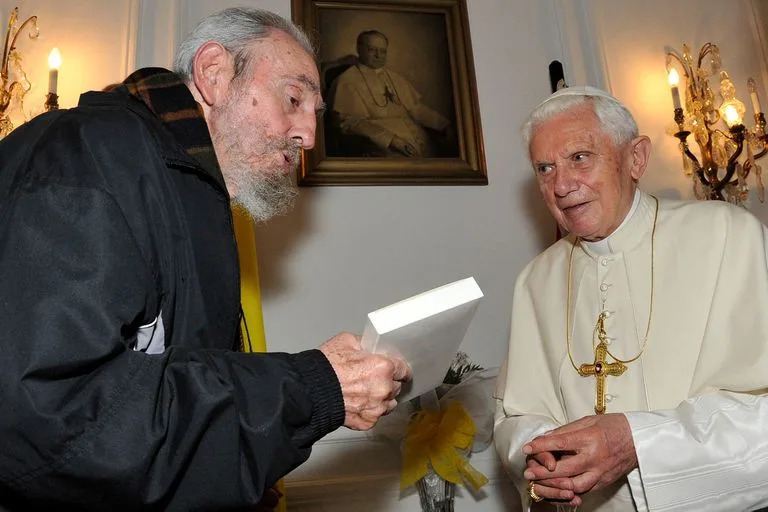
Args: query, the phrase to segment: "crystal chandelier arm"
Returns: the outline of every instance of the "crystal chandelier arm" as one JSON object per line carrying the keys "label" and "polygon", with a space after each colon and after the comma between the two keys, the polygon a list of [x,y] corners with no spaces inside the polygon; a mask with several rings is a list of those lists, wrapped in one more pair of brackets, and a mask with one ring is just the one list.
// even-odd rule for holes
{"label": "crystal chandelier arm", "polygon": [[698,68],[701,68],[704,60],[707,54],[711,54],[714,46],[711,42],[706,42],[702,47],[699,54],[697,65]]}
{"label": "crystal chandelier arm", "polygon": [[[755,122],[755,127],[751,132],[753,137],[761,144],[762,149],[757,154],[751,153],[752,160],[758,160],[768,152],[768,135],[765,130],[766,124],[765,116],[763,112],[756,112],[754,116]],[[748,145],[750,142],[748,139]]]}
{"label": "crystal chandelier arm", "polygon": [[715,131],[722,131],[718,129],[713,129],[712,127],[717,125],[721,119],[721,115],[719,109],[715,109],[709,113],[713,116],[711,121],[704,116],[704,121],[707,131],[707,132],[711,133]]}
{"label": "crystal chandelier arm", "polygon": [[681,141],[681,149],[685,156],[691,160],[694,165],[694,169],[693,171],[703,185],[707,187],[711,186],[707,178],[707,176],[697,157],[691,152],[686,140],[690,133],[689,131],[681,130],[674,135]]}
{"label": "crystal chandelier arm", "polygon": [[[32,24],[31,28],[36,28],[37,16],[31,16],[25,20],[14,34],[13,38],[10,39],[11,32],[18,13],[18,8],[14,8],[9,24],[4,47],[2,67],[1,72],[4,82],[8,77],[8,68],[10,57],[16,46],[17,39],[24,30],[27,25]],[[30,37],[33,38],[38,37],[30,32]]]}
{"label": "crystal chandelier arm", "polygon": [[698,177],[700,182],[701,182],[704,186],[712,188],[712,184],[708,181],[706,173],[705,173],[703,168],[699,167],[698,167],[695,172],[697,177]]}
{"label": "crystal chandelier arm", "polygon": [[[738,144],[739,142],[739,136],[735,134],[734,133],[733,128],[729,129],[729,133],[724,132],[722,129],[717,128],[710,131],[713,133],[718,133]],[[741,138],[743,139],[743,132]]]}
{"label": "crystal chandelier arm", "polygon": [[681,140],[681,148],[683,152],[694,164],[697,171],[702,168],[699,161],[697,157],[691,151],[689,147],[686,139],[690,132],[686,131],[681,131],[674,135]]}
{"label": "crystal chandelier arm", "polygon": [[17,80],[13,82],[7,87],[7,91],[9,96],[13,96],[14,92],[19,88],[21,88],[21,92],[24,93],[28,92],[31,88],[31,85],[25,73],[22,70],[22,80]]}
{"label": "crystal chandelier arm", "polygon": [[9,18],[0,64],[0,139],[10,130],[11,125],[6,113],[15,95],[21,98],[29,91],[31,85],[25,73],[18,62],[16,67],[20,78],[9,84],[9,68],[11,61],[17,58],[15,54],[17,40],[20,34],[27,32],[30,38],[34,39],[38,37],[37,16],[29,16],[16,30],[16,24],[18,17],[18,7],[14,7]]}
{"label": "crystal chandelier arm", "polygon": [[[26,26],[31,23],[32,27],[29,29],[36,28],[37,16],[31,16],[24,21],[15,34],[8,50],[8,58],[15,48],[16,46],[16,41],[19,36],[23,31]],[[30,38],[36,38],[37,36],[30,33]],[[7,69],[8,62],[5,63]]]}
{"label": "crystal chandelier arm", "polygon": [[691,69],[681,56],[674,50],[669,50],[667,53],[667,62],[668,68],[671,63],[672,59],[676,60],[682,69],[684,75],[688,83],[696,81],[696,78]]}
{"label": "crystal chandelier arm", "polygon": [[745,129],[743,125],[736,125],[731,129],[732,137],[730,137],[737,145],[736,149],[728,160],[726,168],[726,173],[722,180],[713,185],[713,190],[719,195],[722,190],[731,180],[735,172],[737,161],[743,150],[744,136],[744,131]]}
{"label": "crystal chandelier arm", "polygon": [[9,48],[10,38],[15,21],[18,14],[18,7],[15,7],[11,13],[8,24],[5,39],[2,56],[2,59],[0,67],[0,77],[2,77],[3,86],[8,74],[7,72]]}
{"label": "crystal chandelier arm", "polygon": [[756,124],[755,131],[755,135],[758,140],[762,143],[762,150],[757,153],[753,155],[752,159],[757,160],[764,156],[768,151],[768,135],[765,134],[765,118],[762,112],[755,115]]}

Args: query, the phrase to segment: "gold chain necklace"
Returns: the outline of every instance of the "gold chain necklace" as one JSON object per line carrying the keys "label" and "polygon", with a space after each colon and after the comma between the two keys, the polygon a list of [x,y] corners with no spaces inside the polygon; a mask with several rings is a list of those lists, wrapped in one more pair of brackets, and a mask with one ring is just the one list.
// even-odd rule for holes
{"label": "gold chain necklace", "polygon": [[[570,318],[572,286],[572,273],[573,255],[576,245],[582,241],[579,237],[572,246],[569,257],[567,284],[566,324],[566,337],[567,351],[572,367],[582,376],[596,376],[596,398],[595,413],[602,414],[605,410],[605,379],[606,375],[619,376],[627,369],[625,365],[637,360],[643,353],[646,347],[649,335],[653,313],[655,274],[655,234],[658,216],[659,200],[653,196],[656,203],[651,238],[651,277],[649,315],[644,337],[639,351],[634,357],[627,359],[621,359],[612,354],[608,348],[604,324],[604,319],[609,315],[603,310],[598,317],[593,334],[593,346],[595,357],[593,364],[586,363],[577,366],[573,358],[571,348],[572,342],[570,332],[571,322]],[[607,354],[615,361],[611,363],[606,361]],[[595,338],[599,341],[595,345]]]}
{"label": "gold chain necklace", "polygon": [[[367,79],[358,65],[355,65],[375,105],[380,108],[386,107],[390,102],[396,105],[401,105],[401,102],[393,81],[387,69],[382,72],[387,74],[386,78],[380,77],[384,84],[383,103],[379,103],[376,98]],[[394,92],[389,90],[389,84],[391,84]],[[386,81],[388,77],[389,81]]]}

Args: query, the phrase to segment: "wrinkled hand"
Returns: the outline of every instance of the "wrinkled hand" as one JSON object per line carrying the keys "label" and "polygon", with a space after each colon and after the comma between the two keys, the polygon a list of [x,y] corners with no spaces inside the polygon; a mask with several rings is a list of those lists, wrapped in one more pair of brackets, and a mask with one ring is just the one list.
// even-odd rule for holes
{"label": "wrinkled hand", "polygon": [[373,427],[381,416],[392,411],[397,404],[395,398],[399,393],[403,382],[410,380],[412,371],[406,362],[390,355],[369,353],[362,350],[359,337],[349,333],[339,333],[319,347],[333,367],[340,383],[345,405],[345,427],[356,430],[367,430]]}
{"label": "wrinkled hand", "polygon": [[[581,504],[581,499],[573,490],[573,483],[570,478],[564,477],[556,478],[531,479],[535,482],[535,491],[537,495],[546,500],[577,506]],[[569,456],[568,454],[557,454],[546,451],[533,455],[529,455],[526,462],[528,470],[547,472],[551,472],[555,470],[557,461]]]}
{"label": "wrinkled hand", "polygon": [[[523,474],[525,478],[537,483],[535,490],[540,496],[553,498],[551,494],[547,496],[548,487],[571,491],[578,495],[606,487],[637,467],[637,457],[629,424],[624,414],[608,414],[585,417],[537,437],[522,447],[523,453],[527,455],[529,461],[534,460],[537,464],[530,464]],[[551,471],[551,464],[543,464],[539,461],[547,461],[551,457],[557,458],[555,466]],[[538,493],[541,486],[543,493]]]}
{"label": "wrinkled hand", "polygon": [[409,143],[404,139],[396,135],[392,139],[390,143],[390,147],[396,151],[406,156],[411,157],[416,155],[416,149]]}

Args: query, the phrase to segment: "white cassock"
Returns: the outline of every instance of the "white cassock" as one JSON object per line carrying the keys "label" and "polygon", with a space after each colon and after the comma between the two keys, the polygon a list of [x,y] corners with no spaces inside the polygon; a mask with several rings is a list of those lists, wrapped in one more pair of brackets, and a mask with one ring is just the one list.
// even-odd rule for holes
{"label": "white cassock", "polygon": [[[685,202],[660,200],[655,244],[653,309],[646,349],[622,376],[606,376],[607,413],[625,412],[631,426],[639,467],[611,487],[585,495],[580,511],[672,510],[743,511],[768,506],[768,231],[751,213],[720,201]],[[569,360],[566,345],[566,297],[569,257],[576,238],[570,235],[554,244],[531,262],[520,275],[515,288],[507,369],[500,374],[498,392],[501,398],[495,429],[496,447],[522,497],[524,510],[529,504],[521,446],[541,432],[594,413],[596,377],[580,377]],[[626,360],[639,353],[649,319],[651,283],[651,236],[655,207],[655,198],[637,191],[631,212],[617,231],[599,243],[582,243],[573,251],[571,313],[572,356],[576,365],[594,362],[593,329],[603,307],[610,314],[605,323],[611,353]],[[543,502],[533,510],[548,510]]]}
{"label": "white cassock", "polygon": [[349,68],[336,79],[332,93],[332,109],[339,113],[341,133],[360,135],[369,139],[382,150],[386,151],[395,135],[401,137],[415,148],[417,157],[431,157],[431,150],[428,135],[422,127],[427,127],[440,132],[444,131],[450,121],[421,102],[421,97],[408,80],[395,72],[384,68],[373,69],[363,65],[356,65]]}

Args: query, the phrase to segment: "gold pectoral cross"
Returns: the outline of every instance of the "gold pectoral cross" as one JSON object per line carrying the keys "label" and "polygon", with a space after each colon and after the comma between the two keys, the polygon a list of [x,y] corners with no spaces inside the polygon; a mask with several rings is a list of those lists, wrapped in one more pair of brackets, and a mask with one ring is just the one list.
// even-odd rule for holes
{"label": "gold pectoral cross", "polygon": [[605,380],[606,376],[620,376],[626,371],[627,367],[623,364],[619,362],[608,363],[606,360],[607,354],[607,336],[605,331],[604,322],[607,313],[603,312],[599,315],[596,327],[598,342],[594,349],[595,357],[593,364],[582,364],[578,370],[579,375],[586,377],[594,375],[596,379],[596,400],[594,409],[596,414],[603,414],[605,411]]}

